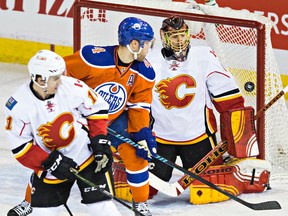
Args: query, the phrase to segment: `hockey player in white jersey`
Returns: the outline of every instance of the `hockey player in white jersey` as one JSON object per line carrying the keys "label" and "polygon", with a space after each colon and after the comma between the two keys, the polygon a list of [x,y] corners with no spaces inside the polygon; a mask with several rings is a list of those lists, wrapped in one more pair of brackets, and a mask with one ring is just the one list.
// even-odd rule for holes
{"label": "hockey player in white jersey", "polygon": [[[155,69],[156,75],[156,80],[153,94],[152,113],[155,119],[153,130],[156,134],[156,139],[158,146],[158,154],[174,162],[177,156],[180,157],[184,168],[190,169],[207,154],[217,144],[216,140],[217,124],[213,109],[213,105],[220,114],[220,130],[222,139],[227,141],[229,154],[236,158],[256,157],[259,153],[254,124],[254,111],[252,107],[245,107],[243,98],[230,72],[223,68],[215,52],[209,46],[190,46],[190,28],[180,16],[173,16],[163,20],[160,32],[162,44],[161,55],[156,55],[157,49],[150,53],[151,58],[147,57]],[[213,192],[200,182],[194,182],[190,188],[190,201],[195,204],[209,202],[215,202],[227,199],[227,197],[220,195],[215,196]],[[235,188],[235,195],[243,193],[244,183],[233,178],[233,172],[226,175],[221,173],[220,175],[210,175],[204,176],[215,184],[222,184],[229,188]],[[155,167],[150,171],[163,180],[169,181],[172,175],[172,168],[154,159]],[[266,184],[255,183],[255,187],[252,191],[262,192],[266,188]],[[223,163],[222,156],[214,165]],[[199,190],[202,190],[202,196],[199,195]],[[153,196],[153,188],[149,192]],[[255,162],[261,164],[262,160]],[[267,178],[268,172],[264,172]],[[225,181],[219,181],[224,177]],[[234,161],[233,166],[238,163]]]}
{"label": "hockey player in white jersey", "polygon": [[[28,69],[32,79],[20,87],[7,101],[5,107],[5,114],[6,122],[5,129],[14,156],[21,164],[33,170],[32,183],[31,205],[33,209],[32,215],[58,215],[61,206],[65,205],[69,196],[71,188],[76,180],[75,176],[70,171],[71,167],[78,169],[80,174],[96,184],[105,187],[105,190],[112,192],[112,183],[109,176],[111,171],[112,155],[110,148],[110,142],[107,138],[108,104],[84,83],[74,78],[63,76],[66,70],[66,66],[62,57],[50,50],[41,50],[32,57],[28,64]],[[121,216],[111,199],[78,180],[77,184],[81,193],[82,203],[86,204],[90,215],[99,214],[109,216]]]}

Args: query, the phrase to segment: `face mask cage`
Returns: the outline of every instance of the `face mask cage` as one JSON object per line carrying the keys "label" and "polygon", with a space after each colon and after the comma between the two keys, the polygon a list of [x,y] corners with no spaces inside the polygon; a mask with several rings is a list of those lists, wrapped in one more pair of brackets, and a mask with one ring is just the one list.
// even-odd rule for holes
{"label": "face mask cage", "polygon": [[165,48],[173,50],[173,52],[177,55],[178,55],[187,50],[188,47],[190,42],[190,33],[189,29],[186,29],[182,30],[178,30],[168,31],[164,32],[164,36],[163,40],[164,44],[163,44]]}

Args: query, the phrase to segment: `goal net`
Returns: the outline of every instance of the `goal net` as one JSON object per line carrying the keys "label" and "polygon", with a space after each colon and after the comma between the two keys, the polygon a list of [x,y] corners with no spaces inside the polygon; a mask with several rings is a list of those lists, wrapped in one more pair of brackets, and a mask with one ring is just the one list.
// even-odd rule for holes
{"label": "goal net", "polygon": [[[161,46],[161,41],[159,36],[159,32],[163,19],[175,14],[181,15],[187,22],[191,31],[191,46],[204,45],[208,45],[216,52],[223,66],[233,74],[237,84],[245,98],[245,105],[254,107],[256,113],[261,109],[283,89],[278,67],[273,52],[270,35],[273,23],[266,17],[245,11],[242,11],[203,5],[201,4],[195,5],[179,2],[173,2],[166,0],[124,0],[120,1],[114,0],[103,0],[99,1],[89,0],[79,0],[75,2],[74,13],[74,50],[78,50],[82,46],[87,44],[100,45],[113,45],[118,44],[117,32],[119,23],[125,18],[131,16],[140,18],[151,24],[154,30],[156,39],[155,46]],[[264,158],[272,163],[272,178],[278,178],[287,175],[288,171],[288,114],[284,96],[266,111],[259,118],[256,122],[257,135],[260,149],[260,158]]]}

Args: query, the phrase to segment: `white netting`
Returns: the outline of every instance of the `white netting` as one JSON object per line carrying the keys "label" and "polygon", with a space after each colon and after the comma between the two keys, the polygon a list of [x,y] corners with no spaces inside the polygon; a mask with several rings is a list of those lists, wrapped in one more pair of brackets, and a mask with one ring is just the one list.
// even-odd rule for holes
{"label": "white netting", "polygon": [[[256,84],[256,52],[257,36],[255,30],[244,28],[230,27],[229,34],[224,38],[227,32],[221,32],[218,26],[218,33],[221,40],[225,42],[225,44],[217,43],[213,47],[220,57],[222,64],[232,72],[242,93],[245,97],[247,104],[254,106],[256,109],[255,98],[256,91],[248,92],[244,89],[244,85],[247,81],[251,81]],[[265,112],[265,158],[272,163],[273,170],[272,174],[272,178],[287,177],[288,153],[288,139],[286,135],[288,131],[288,116],[287,107],[285,103],[284,96]],[[265,38],[266,42],[265,51],[265,104],[266,104],[283,89],[278,66],[273,52],[270,35],[273,24],[270,20],[265,17],[244,11],[238,11],[229,9],[208,7],[209,6],[201,6],[202,10],[209,15],[220,16],[226,16],[257,21],[265,24],[266,32]]]}
{"label": "white netting", "polygon": [[[257,31],[253,28],[246,28],[228,24],[222,25],[212,23],[187,21],[189,26],[192,31],[191,40],[192,45],[208,44],[214,49],[225,68],[233,74],[240,89],[246,100],[246,105],[253,106],[256,110],[256,98],[257,82],[256,78],[257,58],[256,46],[257,44]],[[123,5],[133,5],[148,8],[155,8],[172,11],[167,16],[177,13],[177,11],[218,16],[222,16],[241,19],[254,20],[264,24],[266,29],[265,48],[262,52],[265,52],[265,75],[263,74],[265,81],[265,103],[267,103],[278,93],[283,89],[278,68],[273,52],[270,36],[272,26],[272,22],[266,17],[245,11],[234,10],[201,5],[197,9],[186,3],[165,1],[145,0],[126,0],[121,2],[114,0],[102,1],[103,2],[115,3]],[[89,7],[90,8],[81,8],[81,46],[86,44],[105,45],[112,45],[118,43],[117,32],[118,25],[120,21],[129,16],[135,16],[144,20],[151,24],[154,30],[156,38],[156,46],[160,46],[159,31],[163,18],[155,16],[106,10]],[[265,156],[272,164],[272,178],[287,175],[288,171],[288,139],[286,135],[288,132],[288,113],[284,98],[282,98],[265,112]],[[244,87],[247,82],[251,82],[256,86],[250,91],[246,91]]]}

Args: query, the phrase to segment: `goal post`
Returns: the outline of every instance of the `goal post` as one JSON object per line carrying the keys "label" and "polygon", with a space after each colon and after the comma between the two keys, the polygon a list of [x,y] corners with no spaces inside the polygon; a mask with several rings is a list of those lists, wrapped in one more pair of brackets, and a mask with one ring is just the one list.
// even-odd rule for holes
{"label": "goal post", "polygon": [[[125,18],[129,16],[134,16],[142,19],[151,24],[154,30],[156,39],[155,46],[161,46],[161,41],[159,35],[159,30],[163,19],[171,15],[177,14],[183,17],[187,22],[191,31],[191,46],[208,45],[215,51],[224,67],[232,73],[241,92],[245,98],[245,105],[253,106],[257,112],[279,92],[283,89],[279,71],[273,52],[270,35],[273,24],[269,19],[263,16],[245,11],[234,10],[226,8],[222,8],[207,6],[200,4],[196,6],[191,4],[180,2],[173,2],[166,0],[103,0],[99,1],[93,0],[76,0],[74,6],[74,18],[73,22],[74,34],[73,38],[74,52],[85,44],[102,45],[113,45],[118,44],[117,32],[119,23]],[[287,174],[288,156],[288,138],[285,137],[288,131],[288,111],[283,97],[256,121],[256,128],[260,151],[259,158],[266,159],[270,161],[273,167],[280,173],[284,170]]]}

